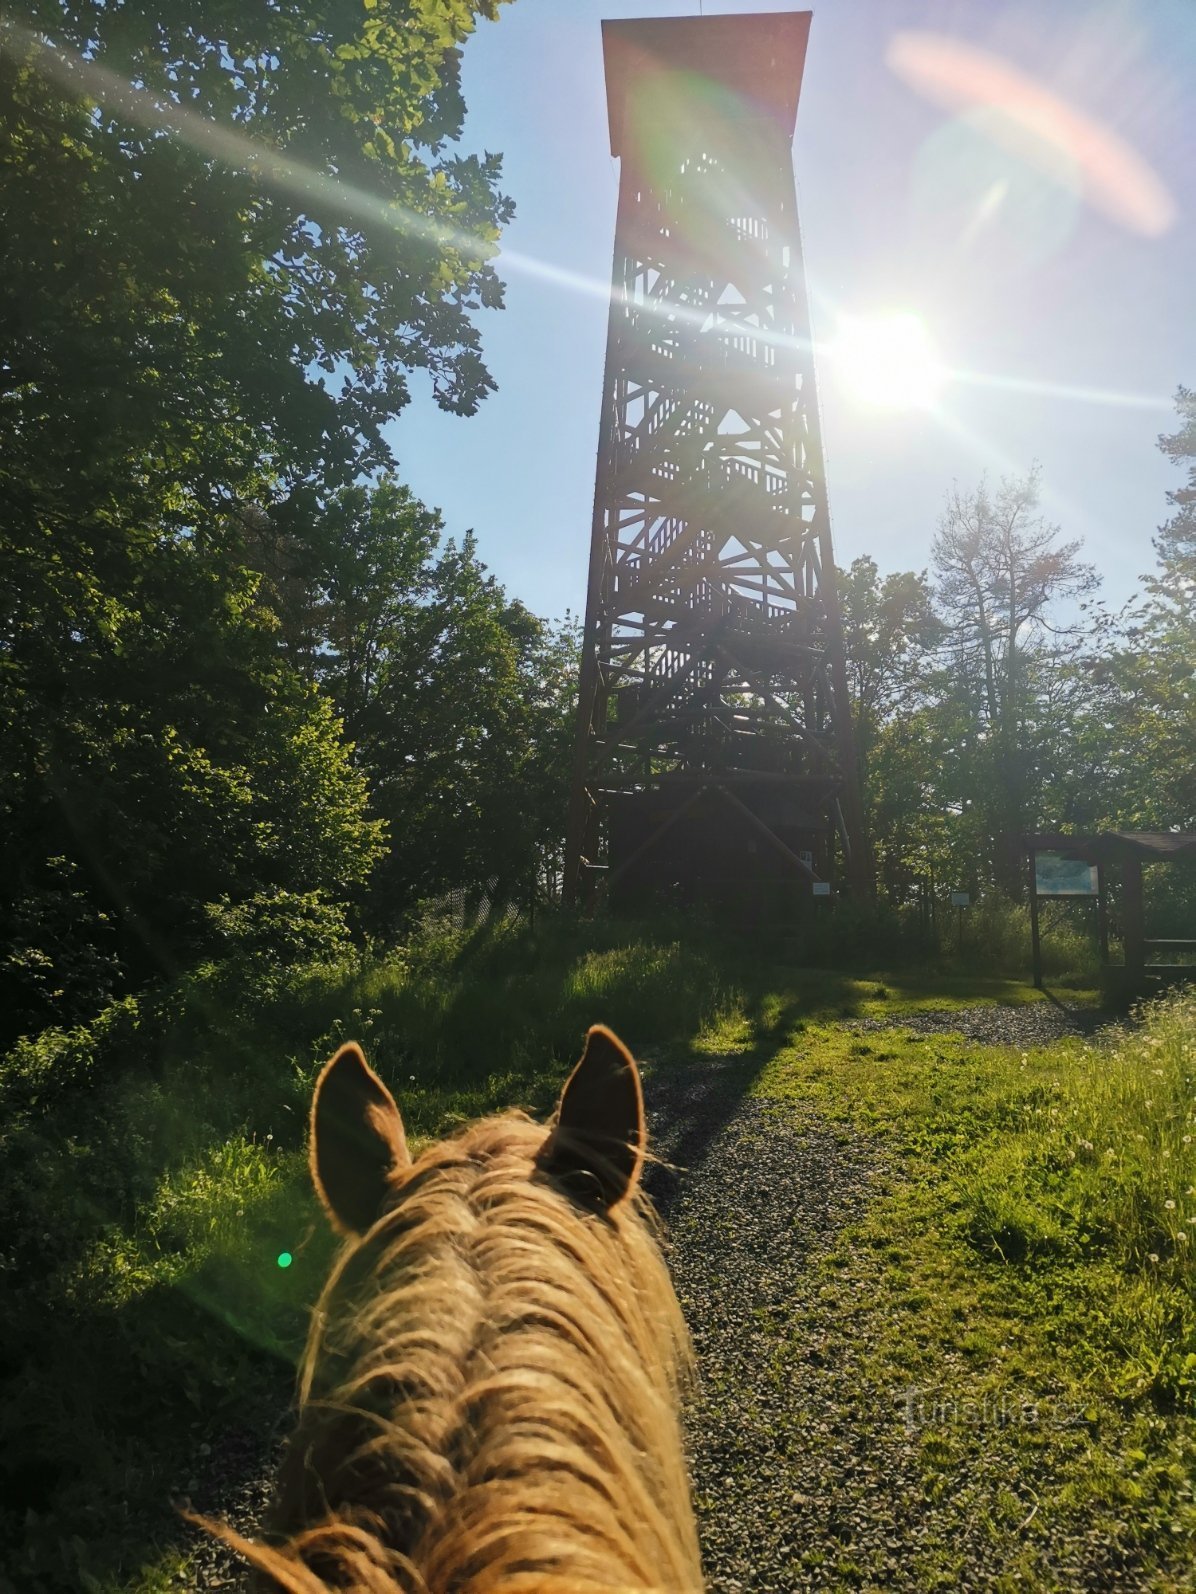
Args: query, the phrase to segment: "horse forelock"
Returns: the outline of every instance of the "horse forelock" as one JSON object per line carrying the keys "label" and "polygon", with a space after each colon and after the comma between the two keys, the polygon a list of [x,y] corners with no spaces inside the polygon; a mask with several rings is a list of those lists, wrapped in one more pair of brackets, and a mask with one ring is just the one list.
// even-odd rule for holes
{"label": "horse forelock", "polygon": [[301,1375],[301,1413],[280,1481],[276,1544],[286,1564],[334,1589],[432,1591],[698,1589],[701,1576],[676,1412],[679,1390],[688,1368],[688,1340],[646,1200],[636,1191],[608,1215],[586,1211],[536,1169],[545,1129],[515,1114],[487,1120],[428,1150],[397,1180],[384,1211],[364,1238],[346,1247],[317,1305]]}

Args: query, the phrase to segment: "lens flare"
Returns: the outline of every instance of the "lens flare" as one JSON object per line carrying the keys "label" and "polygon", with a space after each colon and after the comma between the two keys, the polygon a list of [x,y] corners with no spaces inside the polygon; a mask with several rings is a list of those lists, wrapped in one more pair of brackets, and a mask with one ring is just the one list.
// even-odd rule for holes
{"label": "lens flare", "polygon": [[858,400],[876,407],[897,410],[927,409],[934,406],[947,376],[930,334],[918,316],[908,312],[887,312],[841,318],[838,332],[825,351],[840,380]]}
{"label": "lens flare", "polygon": [[[1175,199],[1155,171],[1123,138],[999,56],[945,36],[923,32],[896,32],[889,44],[885,60],[893,73],[924,99],[951,112],[997,112],[987,123],[989,135],[1020,157],[1034,158],[1033,149],[1050,150],[1074,166],[1085,197],[1092,207],[1127,230],[1152,238],[1164,235],[1177,220]],[[1055,176],[1047,161],[1042,167],[1047,178]]]}

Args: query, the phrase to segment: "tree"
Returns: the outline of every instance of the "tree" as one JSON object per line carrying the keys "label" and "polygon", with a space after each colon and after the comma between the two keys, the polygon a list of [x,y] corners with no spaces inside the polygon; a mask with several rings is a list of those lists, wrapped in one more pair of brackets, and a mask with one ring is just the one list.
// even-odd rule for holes
{"label": "tree", "polygon": [[883,720],[918,694],[931,651],[943,640],[944,626],[936,613],[925,573],[897,572],[880,579],[876,562],[864,555],[838,574],[849,685],[858,738],[866,746]]}
{"label": "tree", "polygon": [[[5,827],[0,957],[27,1023],[82,1015],[109,990],[179,965],[211,946],[211,909],[279,893],[344,900],[367,876],[381,839],[331,705],[282,651],[255,530],[276,504],[292,505],[289,532],[299,544],[326,491],[388,461],[381,425],[407,401],[409,373],[425,370],[443,406],[468,414],[490,387],[472,314],[502,301],[489,258],[511,205],[497,192],[498,159],[450,154],[463,122],[456,46],[498,0],[430,0],[177,6],[157,10],[32,0],[0,18],[0,797]],[[46,971],[70,967],[73,977],[56,985]]]}
{"label": "tree", "polygon": [[1168,502],[1175,506],[1176,512],[1160,530],[1155,541],[1155,548],[1162,566],[1162,580],[1170,590],[1158,595],[1175,607],[1182,606],[1187,617],[1192,618],[1194,591],[1196,584],[1196,391],[1179,386],[1176,396],[1176,405],[1182,425],[1174,434],[1159,436],[1159,447],[1176,465],[1187,465],[1187,481],[1184,486],[1167,492]]}
{"label": "tree", "polygon": [[[27,0],[0,21],[0,146],[5,152],[0,387],[29,414],[57,418],[72,450],[91,441],[70,422],[98,418],[100,438],[160,443],[182,429],[169,461],[178,485],[210,504],[237,490],[228,473],[246,465],[333,482],[390,459],[379,428],[407,402],[409,371],[426,369],[442,406],[470,414],[492,383],[481,361],[472,310],[501,304],[501,285],[487,262],[512,206],[497,193],[498,158],[447,154],[463,123],[457,49],[478,14],[494,16],[499,0],[334,0],[333,4],[170,5],[156,10]],[[196,416],[236,420],[239,448],[215,431],[216,448],[194,436]]]}
{"label": "tree", "polygon": [[1127,607],[1117,634],[1090,656],[1088,670],[1094,696],[1087,722],[1088,741],[1100,749],[1108,774],[1104,787],[1107,823],[1151,829],[1196,828],[1196,394],[1181,386],[1177,395],[1181,429],[1159,439],[1159,446],[1176,464],[1187,464],[1188,482],[1166,495],[1177,511],[1159,530],[1154,542],[1159,567],[1143,577],[1141,597]]}
{"label": "tree", "polygon": [[442,520],[391,478],[334,492],[297,538],[287,533],[291,504],[260,533],[287,657],[333,699],[356,749],[354,759],[370,781],[373,811],[388,822],[390,845],[370,887],[371,919],[378,930],[394,931],[419,900],[456,888],[526,893],[538,868],[559,844],[566,799],[576,678],[575,626],[552,627],[512,601],[479,562],[472,537],[444,544]]}
{"label": "tree", "polygon": [[1038,820],[1044,749],[1052,718],[1067,711],[1062,690],[1080,646],[1081,624],[1060,619],[1060,605],[1077,601],[1082,611],[1098,582],[1092,567],[1079,560],[1080,541],[1060,542],[1060,530],[1038,513],[1038,471],[1033,468],[1025,477],[1004,479],[994,494],[983,481],[974,493],[951,492],[932,547],[940,609],[950,629],[947,651],[950,673],[944,684],[966,711],[960,728],[969,777],[958,798],[962,809],[971,803],[983,817],[985,849],[993,876],[1011,895],[1020,891],[1020,864],[1014,839]]}
{"label": "tree", "polygon": [[910,726],[923,722],[928,671],[944,633],[925,574],[898,572],[880,578],[875,560],[863,555],[839,575],[847,670],[868,829],[873,841],[880,881],[902,883],[929,868],[923,831],[926,783],[926,745],[909,737]]}

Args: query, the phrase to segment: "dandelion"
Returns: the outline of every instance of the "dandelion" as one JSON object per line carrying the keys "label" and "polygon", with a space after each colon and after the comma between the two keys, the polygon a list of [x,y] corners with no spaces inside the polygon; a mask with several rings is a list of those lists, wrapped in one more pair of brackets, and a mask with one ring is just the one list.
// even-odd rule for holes
{"label": "dandelion", "polygon": [[1176,1206],[1176,1201],[1169,1199],[1164,1202],[1165,1209],[1170,1210],[1175,1210]]}
{"label": "dandelion", "polygon": [[1157,1265],[1160,1260],[1159,1254],[1152,1252],[1149,1256],[1148,1260],[1153,1264]]}

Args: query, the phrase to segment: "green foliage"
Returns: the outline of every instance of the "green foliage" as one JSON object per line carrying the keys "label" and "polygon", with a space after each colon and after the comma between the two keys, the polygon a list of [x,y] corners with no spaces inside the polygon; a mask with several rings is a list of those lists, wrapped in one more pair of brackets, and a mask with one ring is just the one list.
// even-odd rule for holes
{"label": "green foliage", "polygon": [[933,546],[939,604],[949,629],[938,695],[944,756],[937,784],[940,810],[958,810],[968,843],[979,844],[965,879],[972,890],[994,881],[1009,895],[1021,895],[1021,865],[1016,838],[1035,827],[1049,797],[1045,787],[1049,765],[1040,755],[1054,719],[1069,709],[1060,687],[1079,642],[1080,627],[1061,623],[1060,605],[1086,599],[1098,584],[1094,569],[1078,560],[1079,541],[1060,542],[1060,531],[1038,514],[1038,468],[1021,479],[1005,479],[992,494],[983,481],[974,493],[951,492]]}
{"label": "green foliage", "polygon": [[1164,589],[1159,594],[1175,612],[1184,611],[1190,616],[1190,603],[1184,602],[1196,577],[1196,393],[1180,385],[1175,396],[1180,425],[1177,432],[1159,437],[1159,446],[1173,463],[1187,468],[1187,481],[1183,486],[1168,492],[1168,501],[1175,507],[1175,513],[1161,530],[1154,544],[1165,575],[1156,585]]}
{"label": "green foliage", "polygon": [[257,524],[257,554],[288,660],[333,701],[356,750],[356,766],[370,781],[372,810],[387,822],[389,846],[364,897],[371,928],[390,935],[408,926],[419,902],[454,889],[526,901],[536,878],[560,850],[572,743],[577,645],[574,625],[550,626],[510,599],[478,560],[473,537],[442,543],[443,522],[391,477],[331,493],[323,505],[281,505]]}
{"label": "green foliage", "polygon": [[351,762],[332,701],[288,648],[286,596],[264,554],[268,531],[319,568],[321,545],[306,546],[328,489],[389,462],[380,428],[407,401],[409,372],[426,371],[443,406],[468,414],[492,384],[480,360],[473,312],[502,302],[489,260],[511,205],[497,192],[498,158],[453,155],[463,120],[457,47],[496,0],[380,0],[372,6],[189,8],[157,13],[31,2],[0,18],[0,564],[0,798],[6,1032],[80,1019],[114,993],[178,971],[212,949],[210,906],[285,893],[344,901],[361,887],[382,848],[383,826],[366,815],[366,774]]}
{"label": "green foliage", "polygon": [[935,608],[925,573],[899,572],[880,577],[875,560],[862,556],[838,576],[853,713],[862,749],[866,754],[879,725],[896,714],[902,714],[920,690],[930,653],[944,640],[944,625]]}
{"label": "green foliage", "polygon": [[865,792],[882,884],[899,897],[911,879],[936,880],[942,893],[955,886],[976,894],[995,885],[1009,896],[1021,896],[1021,862],[1010,840],[1044,822],[1057,823],[1059,773],[1070,752],[1070,723],[1083,689],[1074,670],[1080,628],[1061,622],[1061,606],[1078,599],[1086,613],[1096,575],[1078,559],[1079,543],[1060,541],[1060,531],[1039,516],[1037,470],[1025,477],[949,495],[933,546],[936,581],[933,593],[924,574],[899,573],[880,581],[873,561],[858,560],[844,578],[845,639],[865,777]]}
{"label": "green foliage", "polygon": [[[1142,594],[1128,608],[1118,635],[1104,654],[1092,657],[1087,674],[1093,701],[1082,725],[1082,738],[1100,769],[1098,790],[1106,818],[1122,825],[1151,829],[1196,828],[1196,490],[1196,398],[1182,387],[1176,397],[1182,425],[1174,435],[1160,439],[1160,446],[1175,463],[1187,463],[1188,484],[1167,494],[1176,511],[1155,540],[1159,569],[1144,578]],[[1189,914],[1196,914],[1196,894],[1188,889]]]}
{"label": "green foliage", "polygon": [[[406,401],[408,371],[426,369],[443,406],[468,414],[489,387],[470,311],[501,302],[501,286],[487,262],[511,207],[496,191],[498,159],[451,154],[464,122],[457,50],[479,15],[495,16],[498,0],[382,0],[369,8],[343,2],[316,11],[305,5],[179,6],[150,16],[84,4],[53,6],[31,1],[6,12],[3,96],[13,176],[6,226],[5,292],[13,329],[8,400],[53,414],[72,450],[108,453],[116,441],[174,469],[178,487],[207,500],[232,486],[228,465],[337,481],[389,457],[378,430]],[[172,432],[181,445],[164,457],[161,445]]]}
{"label": "green foliage", "polygon": [[342,906],[328,901],[318,892],[303,894],[281,890],[259,893],[246,900],[234,903],[227,898],[207,905],[207,916],[223,955],[235,959],[238,971],[251,971],[264,977],[305,964],[343,962],[351,951],[351,940]]}
{"label": "green foliage", "polygon": [[112,916],[99,910],[79,883],[79,867],[66,857],[46,857],[39,880],[31,881],[25,894],[12,904],[7,937],[0,958],[0,987],[7,991],[14,1030],[26,1030],[50,1013],[67,1026],[90,1018],[111,994],[120,974]]}
{"label": "green foliage", "polygon": [[[999,971],[1027,976],[1033,964],[1029,907],[990,892],[960,915],[944,909],[941,942],[958,964],[981,971]],[[1092,903],[1087,901],[1039,902],[1043,975],[1062,983],[1086,982],[1095,987],[1100,970]]]}
{"label": "green foliage", "polygon": [[374,873],[369,899],[371,923],[391,933],[409,917],[416,903],[452,888],[518,893],[525,900],[540,857],[558,847],[566,799],[574,706],[576,640],[572,625],[554,629],[508,598],[477,558],[473,537],[441,545],[442,523],[390,479],[352,488],[333,495],[306,530],[305,565],[292,561],[285,630],[292,653],[335,702],[371,783],[373,810],[388,822],[390,848]]}
{"label": "green foliage", "polygon": [[[332,705],[296,678],[277,655],[268,614],[253,606],[255,577],[219,571],[190,541],[160,545],[118,577],[139,608],[122,607],[102,632],[89,611],[51,615],[55,594],[29,592],[11,633],[9,700],[16,712],[0,727],[5,772],[0,787],[7,822],[4,846],[9,973],[25,974],[10,1012],[21,1026],[93,1010],[112,989],[178,970],[212,947],[205,905],[276,890],[344,896],[365,878],[382,844],[381,826],[365,816],[365,778],[352,767]],[[40,959],[78,971],[74,981],[35,985],[27,975]],[[47,899],[65,874],[72,881],[73,915],[63,934],[63,911],[47,912]],[[49,635],[62,623],[72,625],[73,639],[48,658]]]}
{"label": "green foliage", "polygon": [[[1026,830],[1168,829],[1196,827],[1196,566],[1192,515],[1196,485],[1192,395],[1179,389],[1180,429],[1159,444],[1176,463],[1186,464],[1193,481],[1167,495],[1177,511],[1155,540],[1161,564],[1121,616],[1111,616],[1094,601],[1095,575],[1071,543],[1037,513],[1037,473],[949,496],[933,549],[937,582],[932,596],[924,577],[908,572],[880,579],[872,560],[859,560],[842,577],[846,643],[879,881],[895,905],[910,899],[912,881],[932,882],[940,903],[952,888],[1022,900],[1026,885],[1016,837]],[[1196,911],[1195,877],[1176,869],[1146,880],[1152,923],[1159,935],[1191,935]],[[979,933],[982,943],[1012,942],[993,925]],[[1088,961],[1074,935],[1070,952]]]}

